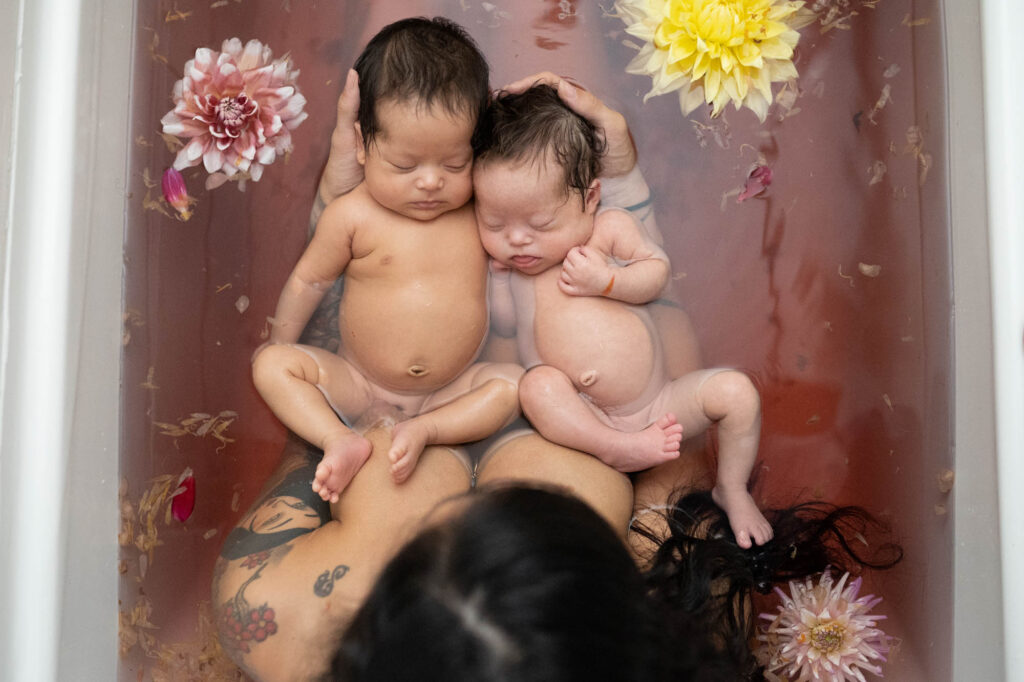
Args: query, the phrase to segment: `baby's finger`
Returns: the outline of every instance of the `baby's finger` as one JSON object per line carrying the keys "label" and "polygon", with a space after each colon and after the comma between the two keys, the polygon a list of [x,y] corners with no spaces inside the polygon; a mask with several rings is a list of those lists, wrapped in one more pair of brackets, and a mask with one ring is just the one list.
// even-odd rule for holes
{"label": "baby's finger", "polygon": [[579,265],[586,258],[582,247],[577,246],[571,249],[567,254],[563,262],[569,263],[575,266]]}

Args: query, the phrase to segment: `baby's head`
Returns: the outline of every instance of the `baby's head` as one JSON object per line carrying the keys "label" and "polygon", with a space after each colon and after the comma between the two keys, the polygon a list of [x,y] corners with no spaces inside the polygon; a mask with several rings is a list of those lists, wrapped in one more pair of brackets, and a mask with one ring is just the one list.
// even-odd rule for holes
{"label": "baby's head", "polygon": [[474,42],[462,28],[445,18],[409,18],[388,25],[372,38],[354,65],[359,77],[360,101],[357,128],[362,144],[357,156],[365,168],[367,189],[378,202],[390,210],[415,219],[428,220],[465,204],[471,196],[472,145],[474,130],[489,101],[488,64]]}
{"label": "baby's head", "polygon": [[484,247],[496,261],[527,274],[537,274],[559,264],[573,247],[586,243],[593,231],[594,216],[600,195],[598,178],[603,144],[593,125],[567,107],[550,86],[538,85],[520,94],[502,94],[489,107],[480,129],[478,151],[474,167],[474,182],[477,218]]}

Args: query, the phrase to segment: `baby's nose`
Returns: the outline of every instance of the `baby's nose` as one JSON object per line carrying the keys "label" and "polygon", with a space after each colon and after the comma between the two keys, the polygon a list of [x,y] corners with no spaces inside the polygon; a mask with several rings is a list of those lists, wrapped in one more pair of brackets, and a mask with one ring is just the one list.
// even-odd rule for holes
{"label": "baby's nose", "polygon": [[531,240],[529,230],[519,227],[513,227],[509,232],[509,241],[514,245],[523,245],[528,244]]}
{"label": "baby's nose", "polygon": [[417,177],[417,188],[423,190],[430,191],[434,191],[442,188],[444,184],[443,175],[436,170],[426,169]]}

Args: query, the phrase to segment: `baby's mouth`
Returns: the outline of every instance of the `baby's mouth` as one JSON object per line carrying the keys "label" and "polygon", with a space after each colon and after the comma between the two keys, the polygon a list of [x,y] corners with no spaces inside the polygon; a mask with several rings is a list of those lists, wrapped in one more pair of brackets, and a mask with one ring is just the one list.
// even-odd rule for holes
{"label": "baby's mouth", "polygon": [[536,264],[540,259],[539,257],[526,255],[517,255],[510,258],[510,262],[518,269],[524,269]]}

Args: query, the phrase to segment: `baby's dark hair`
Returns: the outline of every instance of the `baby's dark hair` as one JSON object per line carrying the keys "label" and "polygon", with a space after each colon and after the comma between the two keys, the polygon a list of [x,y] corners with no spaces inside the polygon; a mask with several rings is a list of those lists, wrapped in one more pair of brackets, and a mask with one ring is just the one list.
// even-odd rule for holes
{"label": "baby's dark hair", "polygon": [[561,101],[555,89],[547,85],[536,85],[520,94],[500,93],[488,108],[479,128],[476,161],[479,167],[492,161],[545,162],[549,155],[563,169],[566,192],[577,191],[584,203],[591,184],[600,174],[604,143],[594,126],[588,121],[574,112]]}
{"label": "baby's dark hair", "polygon": [[479,121],[489,102],[489,67],[477,45],[461,26],[443,17],[418,17],[400,20],[384,27],[371,39],[358,58],[354,67],[359,77],[360,102],[358,116],[364,144],[368,148],[381,129],[376,113],[381,101],[413,102],[426,108],[438,105],[451,115],[470,115],[475,123]]}

